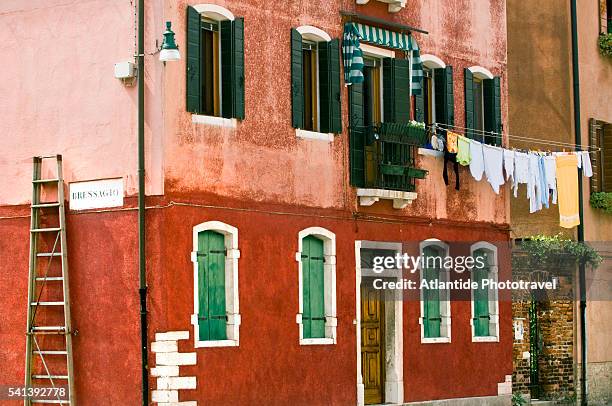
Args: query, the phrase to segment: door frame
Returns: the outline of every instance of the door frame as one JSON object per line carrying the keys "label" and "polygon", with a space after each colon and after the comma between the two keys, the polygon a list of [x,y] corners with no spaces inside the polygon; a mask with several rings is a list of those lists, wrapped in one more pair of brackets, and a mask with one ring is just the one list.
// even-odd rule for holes
{"label": "door frame", "polygon": [[[402,404],[404,399],[403,370],[403,300],[389,300],[394,292],[385,292],[385,322],[390,319],[388,312],[393,311],[393,323],[385,323],[385,353],[390,356],[388,362],[385,358],[384,378],[384,398],[386,403],[397,404]],[[364,406],[364,387],[361,369],[361,281],[363,276],[381,276],[369,270],[361,268],[361,249],[387,249],[402,253],[402,243],[371,241],[359,241],[355,241],[356,279],[355,289],[356,295],[356,312],[355,316],[356,338],[356,351],[357,369],[356,373],[357,405]],[[384,273],[385,279],[395,279],[401,282],[402,276],[402,269]]]}

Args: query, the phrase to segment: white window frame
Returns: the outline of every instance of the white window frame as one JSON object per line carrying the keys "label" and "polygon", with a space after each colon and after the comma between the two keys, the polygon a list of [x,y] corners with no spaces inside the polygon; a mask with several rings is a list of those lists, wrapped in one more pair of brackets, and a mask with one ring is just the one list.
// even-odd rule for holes
{"label": "white window frame", "polygon": [[[490,319],[489,324],[489,333],[494,332],[494,335],[484,336],[475,336],[474,315],[474,291],[471,289],[471,311],[470,324],[471,328],[472,342],[499,342],[499,293],[497,289],[489,288],[489,299],[488,303]],[[491,258],[493,263],[489,265],[489,278],[496,282],[498,281],[498,248],[494,245],[488,242],[481,241],[472,245],[470,249],[470,255],[475,258],[474,255],[476,250],[483,249],[487,250],[491,255],[488,257]]]}
{"label": "white window frame", "polygon": [[[450,289],[440,290],[441,297],[440,300],[441,326],[440,337],[425,337],[424,332],[424,319],[425,307],[423,293],[423,289],[420,289],[420,313],[419,322],[421,334],[421,344],[451,343],[452,336],[451,319]],[[424,258],[424,249],[429,246],[433,246],[442,250],[442,262],[444,265],[445,258],[449,256],[449,245],[439,239],[431,238],[421,242],[419,246],[419,251],[422,258]],[[440,271],[441,281],[446,282],[450,281],[450,268],[444,266]],[[419,264],[419,285],[424,277],[423,273],[424,269],[422,261]]]}
{"label": "white window frame", "polygon": [[[200,16],[218,23],[225,20],[233,21],[235,20],[235,16],[230,10],[218,5],[205,3],[191,6],[200,14]],[[219,116],[214,116],[192,113],[192,123],[197,124],[202,124],[219,127],[232,128],[237,128],[237,119],[233,118],[226,118]],[[221,57],[219,59],[219,92],[221,93],[222,74],[221,63]],[[219,40],[219,56],[221,56],[221,39]],[[219,94],[219,102],[222,103],[222,94]]]}
{"label": "white window frame", "polygon": [[[191,253],[191,259],[194,269],[194,313],[191,317],[191,323],[194,327],[194,336],[195,348],[216,347],[235,347],[239,346],[239,329],[241,322],[241,316],[239,312],[238,260],[240,257],[240,252],[238,248],[238,229],[230,225],[217,221],[209,221],[197,225],[193,227],[193,250]],[[199,233],[205,231],[214,231],[224,235],[224,239],[226,251],[225,264],[225,288],[226,310],[227,319],[226,326],[227,340],[199,340],[199,325],[198,327],[199,305],[198,266],[197,260],[198,242],[198,237]]]}
{"label": "white window frame", "polygon": [[[324,133],[320,132],[320,92],[317,90],[317,98],[316,102],[317,106],[317,121],[316,125],[317,129],[312,131],[296,128],[296,137],[304,139],[319,140],[330,142],[334,140],[334,133]],[[318,43],[319,42],[330,42],[332,39],[328,33],[314,26],[308,25],[305,25],[295,28],[302,36],[303,43],[305,41]],[[316,87],[319,88],[320,78],[319,55],[319,51],[317,46],[316,57]]]}
{"label": "white window frame", "polygon": [[[299,307],[299,311],[295,318],[299,328],[299,341],[300,345],[329,345],[336,344],[337,340],[336,275],[336,237],[334,233],[324,228],[318,227],[309,227],[298,232],[298,250],[295,255],[295,259],[298,264]],[[304,338],[302,317],[304,309],[303,306],[303,272],[302,263],[303,239],[308,236],[312,236],[322,240],[324,245],[324,290],[325,312],[325,338]]]}

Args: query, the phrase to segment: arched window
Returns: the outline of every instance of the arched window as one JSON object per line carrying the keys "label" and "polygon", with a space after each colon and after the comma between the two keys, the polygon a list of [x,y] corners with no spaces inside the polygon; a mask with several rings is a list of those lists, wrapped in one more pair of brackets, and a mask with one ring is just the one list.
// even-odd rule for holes
{"label": "arched window", "polygon": [[426,54],[421,57],[423,64],[423,90],[420,94],[415,96],[415,116],[417,121],[424,122],[429,125],[436,123],[454,125],[454,109],[453,70],[451,66],[447,66],[441,59],[433,55]]}
{"label": "arched window", "polygon": [[502,133],[501,100],[501,91],[500,78],[493,75],[490,71],[483,67],[479,66],[473,66],[465,69],[465,103],[466,125],[468,136],[488,144],[501,145],[502,140],[501,137],[495,134],[483,134],[482,130],[486,132]]}
{"label": "arched window", "polygon": [[449,245],[437,239],[428,239],[420,243],[420,252],[422,257],[420,265],[421,295],[421,316],[419,322],[421,326],[421,343],[446,343],[451,342],[451,324],[450,301],[450,294],[448,289],[439,289],[436,283],[445,283],[449,281],[449,277],[450,269],[444,266],[445,260],[449,255]]}
{"label": "arched window", "polygon": [[335,245],[335,234],[323,228],[317,227],[312,227],[298,232],[298,251],[295,258],[298,264],[299,300],[299,312],[295,318],[299,326],[300,345],[325,344],[335,344],[337,323],[336,312],[336,268]]}
{"label": "arched window", "polygon": [[239,346],[239,328],[240,324],[238,282],[238,261],[240,254],[238,247],[238,230],[230,225],[216,221],[210,221],[198,225],[193,228],[193,250],[191,254],[191,258],[194,265],[194,313],[192,317],[192,323],[194,327],[195,347]]}
{"label": "arched window", "polygon": [[488,280],[496,283],[498,280],[498,252],[497,247],[492,244],[485,242],[479,242],[471,245],[471,256],[477,261],[471,271],[471,281],[478,284],[478,289],[472,289],[471,301],[472,314],[471,321],[473,342],[482,342],[499,341],[499,311],[498,290],[492,288],[490,283],[484,282]]}

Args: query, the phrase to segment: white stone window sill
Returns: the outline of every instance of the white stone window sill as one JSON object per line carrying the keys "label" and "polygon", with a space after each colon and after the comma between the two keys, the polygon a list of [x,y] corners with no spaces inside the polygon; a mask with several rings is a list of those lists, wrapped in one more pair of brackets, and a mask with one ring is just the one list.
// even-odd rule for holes
{"label": "white stone window sill", "polygon": [[433,338],[421,338],[421,343],[424,344],[432,344],[447,343],[451,343],[451,338],[449,337],[435,337]]}
{"label": "white stone window sill", "polygon": [[231,119],[220,117],[204,115],[192,114],[192,123],[199,124],[206,124],[208,125],[229,128],[237,128],[237,119]]}
{"label": "white stone window sill", "polygon": [[236,340],[212,340],[210,341],[199,341],[195,342],[195,348],[203,348],[224,347],[238,347],[240,343]]}
{"label": "white stone window sill", "polygon": [[435,158],[443,157],[444,155],[443,151],[441,151],[425,148],[420,148],[419,147],[418,152],[419,155],[437,157]]}
{"label": "white stone window sill", "polygon": [[318,140],[330,142],[334,140],[334,133],[324,133],[300,129],[296,129],[296,137],[304,139]]}
{"label": "white stone window sill", "polygon": [[415,192],[398,191],[381,189],[377,189],[357,188],[357,195],[359,198],[359,202],[361,206],[370,206],[381,199],[393,200],[393,208],[398,209],[402,209],[412,203],[417,197],[417,193]]}
{"label": "white stone window sill", "polygon": [[332,345],[336,344],[336,343],[335,339],[331,338],[319,338],[303,339],[304,338],[300,339],[300,345]]}
{"label": "white stone window sill", "polygon": [[472,338],[472,342],[499,342],[499,338],[495,336],[473,336]]}

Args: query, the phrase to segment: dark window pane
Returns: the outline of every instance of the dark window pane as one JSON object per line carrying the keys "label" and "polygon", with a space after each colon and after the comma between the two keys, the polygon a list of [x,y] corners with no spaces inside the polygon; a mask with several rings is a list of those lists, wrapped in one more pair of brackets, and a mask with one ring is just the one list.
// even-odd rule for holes
{"label": "dark window pane", "polygon": [[202,29],[202,53],[201,57],[202,91],[202,113],[206,115],[214,115],[214,94],[215,90],[214,75],[214,35],[213,31]]}

